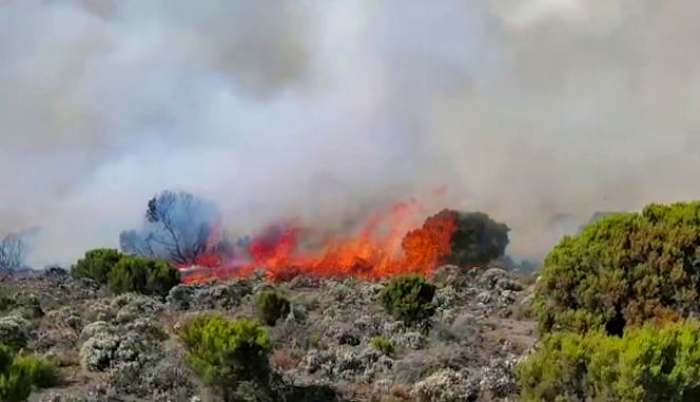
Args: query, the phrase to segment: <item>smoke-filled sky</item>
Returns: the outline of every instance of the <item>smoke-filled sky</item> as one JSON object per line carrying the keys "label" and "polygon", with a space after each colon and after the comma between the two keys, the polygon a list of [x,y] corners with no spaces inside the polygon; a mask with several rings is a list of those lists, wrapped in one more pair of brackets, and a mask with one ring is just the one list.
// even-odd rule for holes
{"label": "smoke-filled sky", "polygon": [[187,190],[218,202],[231,229],[244,231],[279,217],[294,215],[320,221],[355,215],[387,200],[421,196],[447,185],[449,206],[484,211],[512,226],[510,254],[525,257],[541,257],[565,230],[573,230],[596,211],[637,209],[649,202],[700,198],[700,71],[700,3],[691,1],[597,0],[287,0],[251,1],[211,0],[0,0],[0,233],[41,227],[32,255],[32,264],[68,263],[91,246],[117,246],[119,231],[140,225],[147,199],[165,188]]}

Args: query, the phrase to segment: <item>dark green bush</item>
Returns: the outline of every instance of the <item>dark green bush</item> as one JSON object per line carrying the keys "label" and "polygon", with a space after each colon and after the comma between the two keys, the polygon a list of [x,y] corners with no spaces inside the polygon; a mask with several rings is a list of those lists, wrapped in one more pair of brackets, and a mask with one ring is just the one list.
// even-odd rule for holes
{"label": "dark green bush", "polygon": [[641,214],[634,213],[616,214],[605,217],[588,226],[578,235],[564,238],[546,257],[537,288],[534,306],[543,331],[558,330],[570,330],[582,333],[590,329],[603,328],[610,334],[621,334],[627,325],[638,325],[648,320],[673,321],[698,311],[700,299],[700,202],[674,204],[669,206],[652,204],[646,207]]}
{"label": "dark green bush", "polygon": [[57,370],[54,365],[41,358],[33,356],[24,356],[15,354],[11,348],[4,345],[0,345],[0,400],[4,402],[19,402],[26,401],[34,388],[45,388],[55,385],[58,381],[58,375]]}
{"label": "dark green bush", "polygon": [[611,336],[598,332],[582,335],[571,333],[554,333],[546,336],[539,350],[517,366],[523,401],[616,401],[687,402],[700,400],[700,327],[697,322],[682,322],[667,325],[661,329],[650,326],[629,329],[623,337]]}
{"label": "dark green bush", "polygon": [[71,270],[72,275],[77,278],[89,278],[101,284],[107,284],[110,272],[115,265],[121,260],[124,255],[113,249],[94,249],[86,253],[84,258],[78,260]]}
{"label": "dark green bush", "polygon": [[414,324],[419,323],[427,319],[433,315],[436,307],[432,302],[435,293],[436,287],[426,281],[422,277],[415,275],[394,277],[384,289],[381,296],[381,302],[386,311],[397,319],[401,320],[409,324]]}
{"label": "dark green bush", "polygon": [[267,290],[258,293],[255,299],[256,313],[259,319],[267,325],[274,326],[277,320],[283,318],[290,313],[290,301],[273,290]]}
{"label": "dark green bush", "polygon": [[131,256],[124,256],[114,267],[109,274],[109,285],[111,290],[115,293],[137,292],[143,294],[165,296],[171,288],[177,285],[180,281],[180,275],[178,270],[164,261]]}
{"label": "dark green bush", "polygon": [[228,399],[241,382],[250,381],[261,383],[265,382],[270,372],[268,357],[271,350],[270,340],[267,331],[256,322],[246,319],[233,320],[217,315],[201,315],[186,323],[179,331],[179,335],[186,348],[188,362],[206,384],[218,387],[224,393],[224,399]]}
{"label": "dark green bush", "polygon": [[485,264],[503,255],[509,242],[508,233],[510,229],[506,224],[495,221],[487,214],[479,212],[470,212],[466,213],[456,213],[457,228],[452,238],[451,245],[452,253],[446,262],[462,266],[469,266]]}
{"label": "dark green bush", "polygon": [[379,351],[385,355],[390,356],[394,354],[395,350],[395,346],[391,340],[383,336],[377,336],[370,339],[370,344],[374,349]]}

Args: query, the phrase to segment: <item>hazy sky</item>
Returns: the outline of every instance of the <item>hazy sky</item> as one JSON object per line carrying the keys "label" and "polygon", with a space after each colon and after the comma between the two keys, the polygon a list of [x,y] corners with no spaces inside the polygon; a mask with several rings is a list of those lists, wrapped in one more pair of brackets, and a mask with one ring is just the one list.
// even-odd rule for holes
{"label": "hazy sky", "polygon": [[118,231],[139,225],[147,199],[164,188],[184,189],[214,200],[223,208],[227,227],[243,232],[280,216],[299,215],[316,222],[352,216],[387,200],[426,195],[438,187],[448,186],[447,204],[466,210],[483,210],[512,226],[510,253],[520,256],[541,257],[566,230],[572,230],[598,210],[637,209],[649,202],[700,198],[696,172],[700,171],[700,3],[647,0],[385,0],[256,0],[0,0],[0,167],[4,184],[0,192],[0,234],[37,226],[42,228],[31,259],[34,264],[67,263],[90,247],[117,246]]}

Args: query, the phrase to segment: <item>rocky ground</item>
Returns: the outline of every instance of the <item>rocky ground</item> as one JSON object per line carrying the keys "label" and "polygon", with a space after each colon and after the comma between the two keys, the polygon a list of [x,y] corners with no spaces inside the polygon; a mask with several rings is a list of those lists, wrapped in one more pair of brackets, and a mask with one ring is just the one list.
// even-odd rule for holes
{"label": "rocky ground", "polygon": [[[304,390],[306,394],[289,399],[392,402],[407,401],[515,401],[518,392],[513,370],[516,363],[536,341],[535,324],[529,317],[527,306],[532,287],[524,280],[500,268],[464,269],[444,265],[430,279],[439,286],[435,299],[438,308],[428,331],[408,327],[385,313],[378,300],[383,284],[348,279],[340,281],[299,277],[275,286],[292,301],[292,308],[288,317],[269,329],[275,347],[270,360],[280,383],[292,390]],[[72,279],[65,271],[56,269],[7,281],[2,286],[4,311],[0,320],[0,340],[17,340],[31,350],[50,356],[60,365],[63,381],[61,386],[32,394],[31,401],[163,401],[181,402],[215,400],[184,363],[184,352],[174,332],[190,315],[213,310],[233,317],[254,315],[253,299],[256,293],[273,285],[259,278],[206,285],[181,285],[173,289],[165,300],[130,294],[113,296],[89,281]],[[376,350],[369,341],[378,335],[390,340],[396,348],[392,353]]]}

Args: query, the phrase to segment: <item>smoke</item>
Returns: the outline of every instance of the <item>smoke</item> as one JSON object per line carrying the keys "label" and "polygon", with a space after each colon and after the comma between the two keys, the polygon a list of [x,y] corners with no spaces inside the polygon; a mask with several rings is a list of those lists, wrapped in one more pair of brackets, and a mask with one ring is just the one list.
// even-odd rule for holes
{"label": "smoke", "polygon": [[298,217],[335,226],[389,200],[425,195],[445,185],[448,190],[435,206],[484,211],[512,227],[510,254],[540,258],[563,233],[574,230],[597,210],[630,210],[652,201],[699,198],[693,175],[700,167],[700,56],[695,52],[700,6],[692,2],[548,0],[344,1],[281,0],[275,1],[1,0],[0,7],[0,166],[4,185],[0,195],[0,234],[41,225],[31,256],[32,264],[69,263],[91,246],[118,246],[119,231],[139,226],[146,201],[163,189],[183,189],[218,202],[229,230],[244,233],[281,217]]}

